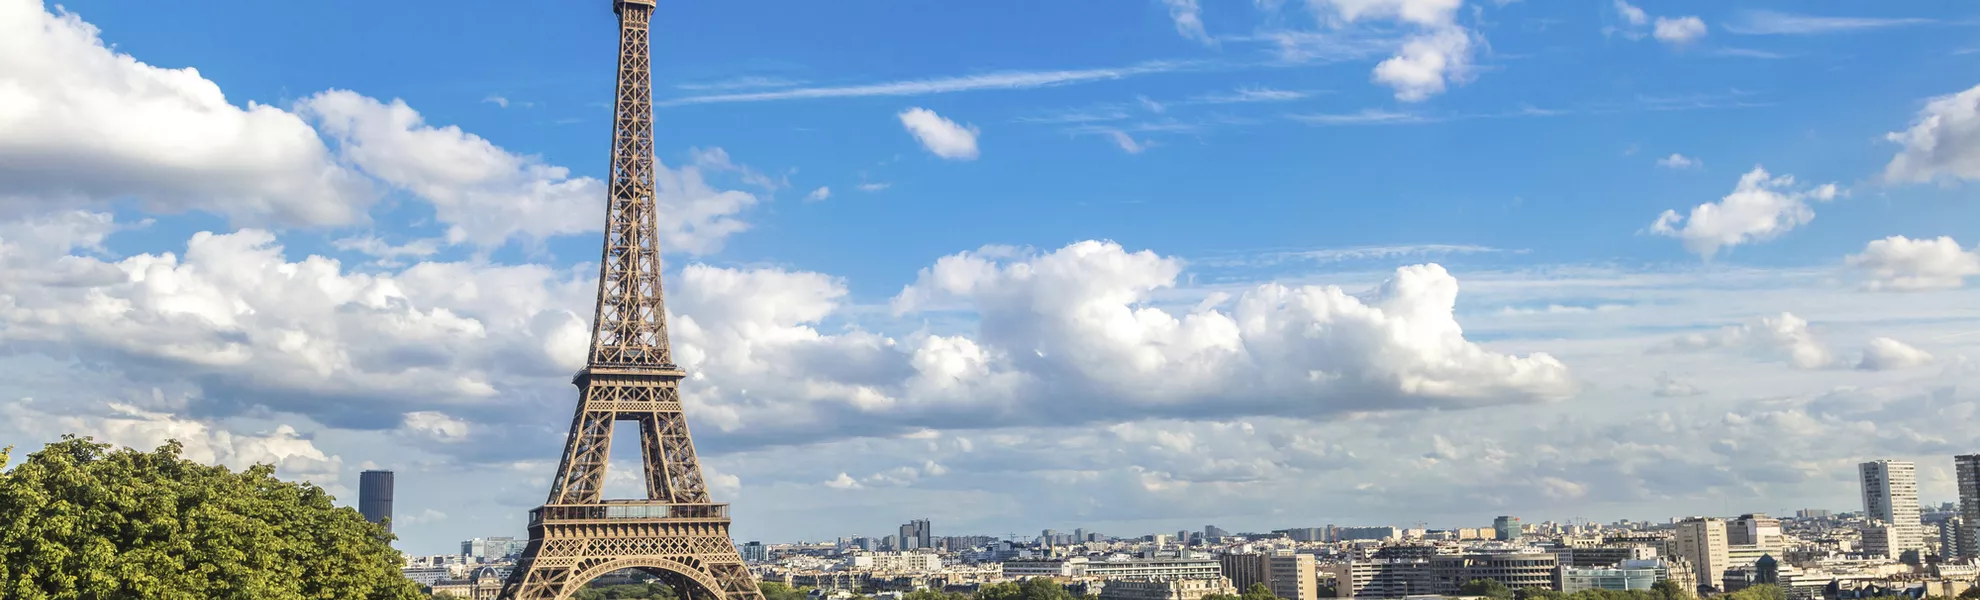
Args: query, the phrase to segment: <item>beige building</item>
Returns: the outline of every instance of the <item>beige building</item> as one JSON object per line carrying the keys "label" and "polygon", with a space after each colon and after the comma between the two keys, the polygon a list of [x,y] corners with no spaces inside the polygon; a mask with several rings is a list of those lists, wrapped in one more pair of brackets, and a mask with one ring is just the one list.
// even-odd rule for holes
{"label": "beige building", "polygon": [[1684,559],[1692,566],[1697,586],[1720,587],[1722,574],[1731,562],[1728,535],[1725,521],[1717,518],[1703,517],[1691,517],[1680,522],[1671,541],[1671,555]]}
{"label": "beige building", "polygon": [[1281,551],[1268,554],[1229,554],[1218,557],[1222,572],[1238,590],[1243,591],[1255,584],[1265,584],[1277,597],[1289,600],[1316,600],[1319,596],[1320,571],[1315,556],[1308,554],[1297,554]]}
{"label": "beige building", "polygon": [[1221,577],[1146,577],[1133,579],[1107,581],[1099,594],[1100,600],[1200,600],[1209,595],[1235,595],[1240,592],[1228,579]]}

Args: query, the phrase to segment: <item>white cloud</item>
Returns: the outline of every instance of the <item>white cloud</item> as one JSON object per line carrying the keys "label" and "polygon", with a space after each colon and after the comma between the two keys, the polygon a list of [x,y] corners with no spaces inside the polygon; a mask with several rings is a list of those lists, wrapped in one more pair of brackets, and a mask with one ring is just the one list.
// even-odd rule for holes
{"label": "white cloud", "polygon": [[151,212],[207,211],[241,224],[340,225],[362,222],[375,195],[363,178],[338,165],[309,125],[292,113],[251,102],[243,109],[229,103],[218,86],[191,68],[164,70],[106,48],[95,27],[71,13],[50,14],[35,0],[0,0],[0,214],[74,209],[80,205],[98,206],[129,197]]}
{"label": "white cloud", "polygon": [[823,485],[831,488],[844,490],[859,489],[863,486],[856,480],[850,477],[847,473],[841,472],[834,479],[824,482]]}
{"label": "white cloud", "polygon": [[1395,89],[1395,98],[1405,102],[1418,102],[1445,91],[1447,81],[1459,81],[1468,75],[1472,41],[1470,32],[1451,25],[1406,40],[1397,55],[1379,63],[1373,73],[1373,79]]}
{"label": "white cloud", "polygon": [[1146,142],[1137,141],[1131,136],[1125,132],[1118,130],[1108,130],[1107,135],[1121,150],[1130,154],[1137,154],[1143,151],[1151,144]]}
{"label": "white cloud", "polygon": [[1960,92],[1931,99],[1921,111],[1908,131],[1888,133],[1886,138],[1904,147],[1887,165],[1884,174],[1886,180],[1898,182],[1924,182],[1939,178],[1956,179],[1980,179],[1980,85]]}
{"label": "white cloud", "polygon": [[1660,397],[1687,397],[1701,395],[1705,392],[1690,384],[1679,381],[1667,373],[1660,372],[1654,378],[1655,385],[1652,391],[1653,395]]}
{"label": "white cloud", "polygon": [[1930,353],[1896,340],[1886,337],[1878,337],[1870,340],[1856,369],[1877,371],[1912,368],[1929,364],[1935,359]]}
{"label": "white cloud", "polygon": [[1474,33],[1457,24],[1455,15],[1463,0],[1308,0],[1308,6],[1324,20],[1340,26],[1366,20],[1395,20],[1415,30],[1406,36],[1393,56],[1379,63],[1372,72],[1371,79],[1394,89],[1396,99],[1406,102],[1418,102],[1445,91],[1450,83],[1461,83],[1470,77]]}
{"label": "white cloud", "polygon": [[1702,167],[1702,162],[1695,158],[1685,156],[1677,153],[1673,153],[1667,157],[1658,159],[1656,163],[1660,166],[1673,169],[1686,169]]}
{"label": "white cloud", "polygon": [[1628,25],[1639,27],[1646,26],[1650,22],[1647,13],[1640,8],[1630,4],[1624,0],[1614,0],[1613,5],[1615,9]]}
{"label": "white cloud", "polygon": [[455,419],[439,411],[413,411],[405,414],[400,429],[413,436],[442,443],[457,443],[468,439],[470,426],[467,422]]}
{"label": "white cloud", "polygon": [[[606,189],[601,180],[571,176],[567,168],[542,163],[538,158],[508,152],[485,139],[452,126],[433,127],[404,102],[395,100],[389,104],[348,91],[334,90],[314,95],[298,103],[298,110],[316,120],[324,133],[339,142],[341,156],[379,179],[415,194],[433,205],[437,219],[448,226],[445,235],[449,243],[494,247],[516,238],[534,241],[556,236],[598,231],[603,226]],[[736,215],[758,203],[755,195],[736,190],[717,190],[704,180],[702,167],[739,171],[747,182],[755,172],[733,165],[719,149],[694,152],[703,165],[671,169],[655,161],[655,198],[661,212],[671,217],[660,221],[663,250],[703,255],[720,249],[727,237],[750,227]]]}
{"label": "white cloud", "polygon": [[1873,290],[1910,291],[1960,288],[1966,277],[1980,275],[1980,248],[1971,251],[1963,250],[1951,236],[1928,239],[1912,239],[1901,236],[1892,236],[1884,239],[1869,242],[1862,253],[1846,257],[1845,264],[1867,271],[1870,279],[1865,286]]}
{"label": "white cloud", "polygon": [[1838,33],[1933,23],[1931,19],[1915,18],[1878,18],[1813,16],[1758,9],[1742,11],[1741,17],[1725,28],[1734,33],[1752,35],[1801,35]]}
{"label": "white cloud", "polygon": [[419,239],[410,241],[404,244],[395,245],[374,235],[361,235],[334,240],[331,245],[339,250],[364,254],[378,259],[380,264],[397,265],[405,258],[424,258],[438,253],[442,242],[438,239]]}
{"label": "white cloud", "polygon": [[238,470],[261,464],[274,465],[283,477],[300,478],[325,487],[337,483],[342,466],[341,458],[327,454],[289,425],[279,425],[269,432],[246,434],[234,432],[216,423],[179,417],[168,413],[149,411],[127,404],[118,403],[84,406],[48,406],[46,401],[20,401],[0,405],[0,412],[17,427],[32,423],[34,428],[24,433],[37,436],[70,433],[94,437],[96,441],[148,451],[175,439],[183,445],[183,457],[199,463],[226,466]]}
{"label": "white cloud", "polygon": [[1763,168],[1757,167],[1741,177],[1734,191],[1717,202],[1697,205],[1687,217],[1668,209],[1650,226],[1650,232],[1680,239],[1688,250],[1710,260],[1720,249],[1741,244],[1770,240],[1812,220],[1815,215],[1807,200],[1827,201],[1839,194],[1834,183],[1804,190],[1795,189],[1795,180],[1790,174],[1772,178]]}
{"label": "white cloud", "polygon": [[497,95],[491,95],[483,99],[483,103],[492,103],[502,108],[508,108],[510,103],[507,98]]}
{"label": "white cloud", "polygon": [[891,187],[891,183],[881,182],[870,182],[857,184],[856,188],[862,191],[869,192],[876,192],[885,190]]}
{"label": "white cloud", "polygon": [[963,126],[938,115],[932,110],[916,107],[900,112],[898,117],[905,129],[909,132],[930,152],[942,158],[953,160],[973,160],[979,156],[977,144],[978,129],[973,126]]}
{"label": "white cloud", "polygon": [[805,201],[812,202],[822,201],[831,198],[831,191],[829,187],[825,186],[821,186],[808,193],[805,197]]}
{"label": "white cloud", "polygon": [[1216,45],[1216,40],[1206,33],[1201,17],[1201,11],[1196,0],[1162,0],[1168,9],[1177,31],[1182,37],[1207,45]]}
{"label": "white cloud", "polygon": [[681,98],[656,102],[657,106],[696,104],[830,98],[886,96],[910,96],[993,89],[1024,89],[1121,79],[1142,75],[1177,71],[1193,67],[1194,63],[1156,61],[1115,68],[1041,71],[1010,71],[977,75],[909,80],[852,86],[797,88],[770,91],[711,95]]}
{"label": "white cloud", "polygon": [[1715,349],[1731,349],[1783,356],[1795,367],[1803,369],[1815,369],[1830,368],[1838,365],[1838,359],[1830,349],[1814,337],[1807,321],[1790,313],[1782,313],[1777,316],[1765,317],[1746,323],[1722,328],[1713,332],[1688,334],[1673,339],[1652,350],[1661,352]]}
{"label": "white cloud", "polygon": [[1658,17],[1655,21],[1653,35],[1657,40],[1674,45],[1681,45],[1689,43],[1707,35],[1707,29],[1705,23],[1696,16],[1685,16],[1674,18]]}

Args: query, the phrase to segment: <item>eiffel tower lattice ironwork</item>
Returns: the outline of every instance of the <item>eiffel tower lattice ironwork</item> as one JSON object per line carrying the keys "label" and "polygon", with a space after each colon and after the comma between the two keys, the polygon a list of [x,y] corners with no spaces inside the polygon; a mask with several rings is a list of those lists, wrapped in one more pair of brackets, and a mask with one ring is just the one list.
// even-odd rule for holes
{"label": "eiffel tower lattice ironwork", "polygon": [[[660,253],[657,244],[649,33],[656,0],[615,0],[619,26],[619,58],[607,218],[592,341],[587,366],[572,379],[580,394],[566,444],[545,505],[529,512],[529,542],[499,595],[507,600],[564,600],[593,579],[616,570],[638,569],[670,581],[685,600],[762,600],[763,596],[730,539],[728,505],[713,502],[701,474],[677,387],[685,373],[673,363],[665,319]],[[640,500],[601,499],[614,427],[621,420],[638,425],[647,499]]]}

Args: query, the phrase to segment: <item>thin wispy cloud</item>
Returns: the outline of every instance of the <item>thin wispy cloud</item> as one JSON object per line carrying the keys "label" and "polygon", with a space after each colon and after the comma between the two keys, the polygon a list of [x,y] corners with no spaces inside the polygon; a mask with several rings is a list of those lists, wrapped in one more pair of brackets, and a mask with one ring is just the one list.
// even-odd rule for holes
{"label": "thin wispy cloud", "polygon": [[1286,115],[1286,118],[1311,125],[1323,125],[1328,126],[1426,123],[1432,120],[1419,114],[1390,111],[1380,109],[1368,109],[1353,113],[1341,113],[1333,114],[1323,113]]}
{"label": "thin wispy cloud", "polygon": [[676,84],[675,88],[688,91],[701,92],[790,87],[804,84],[804,81],[762,76],[741,76],[723,80],[711,82],[695,82]]}
{"label": "thin wispy cloud", "polygon": [[1247,87],[1228,93],[1210,94],[1196,97],[1191,99],[1191,103],[1202,104],[1220,104],[1288,101],[1308,98],[1312,93],[1302,91]]}
{"label": "thin wispy cloud", "polygon": [[984,90],[1003,90],[1026,89],[1122,79],[1141,75],[1174,72],[1192,68],[1201,63],[1191,61],[1151,61],[1125,67],[1075,70],[1035,71],[1010,71],[975,75],[931,78],[846,86],[807,87],[757,92],[717,94],[684,97],[658,102],[657,106],[832,98],[887,96],[910,96]]}
{"label": "thin wispy cloud", "polygon": [[1749,58],[1773,60],[1791,58],[1791,55],[1782,54],[1764,50],[1734,47],[1720,47],[1712,50],[1710,54],[1717,56],[1741,58]]}
{"label": "thin wispy cloud", "polygon": [[1932,19],[1916,18],[1883,18],[1816,16],[1755,9],[1743,11],[1738,18],[1726,24],[1723,28],[1731,33],[1747,35],[1805,35],[1849,32],[1935,23]]}

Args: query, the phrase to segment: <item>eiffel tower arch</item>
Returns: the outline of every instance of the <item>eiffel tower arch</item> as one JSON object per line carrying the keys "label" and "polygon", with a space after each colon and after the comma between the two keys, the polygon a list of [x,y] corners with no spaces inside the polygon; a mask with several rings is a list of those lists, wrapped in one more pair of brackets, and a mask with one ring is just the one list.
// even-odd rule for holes
{"label": "eiffel tower arch", "polygon": [[[679,396],[678,382],[686,375],[672,360],[665,316],[655,205],[649,33],[656,0],[616,0],[613,7],[619,18],[619,60],[606,223],[597,302],[587,366],[572,379],[580,393],[563,453],[545,505],[529,511],[529,542],[499,596],[509,600],[564,600],[595,578],[617,570],[634,569],[654,574],[675,586],[685,600],[763,600],[754,577],[744,565],[730,537],[728,505],[714,502],[706,488]],[[614,427],[624,421],[638,426],[646,495],[645,499],[617,500],[601,498]]]}

